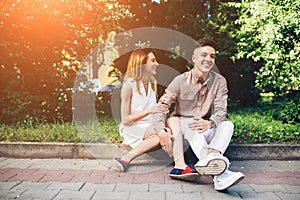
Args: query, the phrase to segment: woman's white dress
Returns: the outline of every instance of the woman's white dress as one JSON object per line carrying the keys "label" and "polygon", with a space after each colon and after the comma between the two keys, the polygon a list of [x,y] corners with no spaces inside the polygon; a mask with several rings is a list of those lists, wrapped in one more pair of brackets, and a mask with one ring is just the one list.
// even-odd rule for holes
{"label": "woman's white dress", "polygon": [[[153,127],[153,114],[149,114],[149,115],[129,126],[126,126],[121,123],[119,127],[119,130],[120,134],[123,138],[123,144],[129,145],[133,148],[135,147],[143,141],[144,137],[147,132],[151,131],[151,127]],[[125,82],[130,84],[132,91],[131,106],[131,110],[130,114],[134,114],[143,111],[148,108],[150,108],[154,105],[155,105],[157,100],[155,91],[152,90],[150,80],[148,83],[148,90],[147,95],[144,87],[142,82],[140,80],[139,84],[139,87],[142,94],[142,95],[138,93],[136,81],[132,79],[129,79]]]}

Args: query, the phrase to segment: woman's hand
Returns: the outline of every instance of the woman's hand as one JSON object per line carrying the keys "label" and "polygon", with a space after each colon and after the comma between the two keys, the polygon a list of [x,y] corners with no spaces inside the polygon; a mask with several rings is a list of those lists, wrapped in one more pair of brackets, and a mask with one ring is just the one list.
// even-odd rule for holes
{"label": "woman's hand", "polygon": [[168,106],[166,104],[160,103],[158,103],[156,104],[149,109],[149,113],[151,114],[160,113],[167,113],[168,111]]}
{"label": "woman's hand", "polygon": [[[172,134],[170,129],[168,128],[166,128],[162,130],[158,133],[158,136],[160,140],[160,144],[163,150],[171,157],[173,156],[173,148],[172,141],[174,140],[174,136]],[[168,131],[166,132],[165,130],[166,130]]]}

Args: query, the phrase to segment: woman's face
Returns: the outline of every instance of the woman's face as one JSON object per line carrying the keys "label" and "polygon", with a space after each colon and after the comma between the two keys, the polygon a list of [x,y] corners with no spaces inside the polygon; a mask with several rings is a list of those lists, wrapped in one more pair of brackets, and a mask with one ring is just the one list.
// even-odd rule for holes
{"label": "woman's face", "polygon": [[156,59],[155,55],[151,52],[148,54],[148,58],[146,63],[143,68],[144,69],[144,73],[145,73],[150,76],[156,75],[156,69],[159,64]]}

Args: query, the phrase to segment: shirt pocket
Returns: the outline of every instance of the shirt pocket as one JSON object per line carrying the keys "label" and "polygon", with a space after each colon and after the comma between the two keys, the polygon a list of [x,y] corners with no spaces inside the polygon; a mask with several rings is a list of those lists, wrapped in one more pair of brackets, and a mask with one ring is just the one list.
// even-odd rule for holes
{"label": "shirt pocket", "polygon": [[194,100],[195,98],[195,94],[190,92],[185,92],[180,94],[180,99],[186,101]]}
{"label": "shirt pocket", "polygon": [[181,94],[179,96],[179,101],[180,107],[182,110],[181,112],[187,109],[188,108],[194,107],[193,106],[195,98],[195,94],[194,93],[185,91],[186,92],[181,92]]}

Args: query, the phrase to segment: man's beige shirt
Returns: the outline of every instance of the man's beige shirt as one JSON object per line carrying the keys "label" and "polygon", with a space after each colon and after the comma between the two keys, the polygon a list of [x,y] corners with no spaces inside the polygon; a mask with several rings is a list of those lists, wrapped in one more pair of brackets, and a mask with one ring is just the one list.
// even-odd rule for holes
{"label": "man's beige shirt", "polygon": [[[174,78],[165,91],[165,94],[161,97],[159,101],[165,103],[170,107],[175,102],[175,109],[171,116],[188,117],[201,117],[204,119],[211,119],[215,124],[217,126],[223,121],[227,120],[228,115],[227,110],[228,90],[226,80],[223,76],[213,71],[209,72],[209,74],[205,82],[201,80],[197,70],[195,68],[178,76]],[[162,130],[165,126],[166,114],[158,113],[154,114],[155,130],[158,132]]]}

